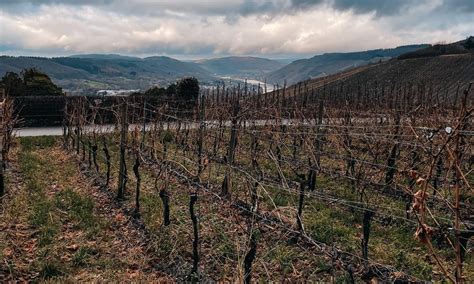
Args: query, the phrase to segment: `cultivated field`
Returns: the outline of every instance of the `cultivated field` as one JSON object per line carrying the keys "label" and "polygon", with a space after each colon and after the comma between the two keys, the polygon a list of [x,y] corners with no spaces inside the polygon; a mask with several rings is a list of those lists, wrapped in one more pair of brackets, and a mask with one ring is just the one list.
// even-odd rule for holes
{"label": "cultivated field", "polygon": [[[471,237],[473,233],[472,200],[474,130],[472,126],[473,104],[469,75],[454,76],[453,71],[445,69],[444,84],[417,77],[422,71],[400,80],[386,67],[387,73],[377,72],[377,79],[363,79],[384,64],[342,74],[340,80],[313,81],[270,93],[262,93],[262,88],[243,86],[239,88],[204,90],[196,100],[180,101],[169,99],[151,103],[142,97],[123,99],[107,105],[97,98],[77,97],[66,102],[63,138],[24,138],[17,140],[10,157],[13,170],[7,173],[8,193],[3,202],[1,245],[3,280],[53,278],[62,280],[149,280],[294,281],[357,282],[377,279],[383,281],[474,281]],[[404,68],[396,66],[396,73],[405,76]],[[472,69],[472,59],[460,61]],[[417,60],[399,64],[422,64]],[[105,122],[114,124],[108,129],[102,126]],[[458,60],[455,56],[439,60]]]}

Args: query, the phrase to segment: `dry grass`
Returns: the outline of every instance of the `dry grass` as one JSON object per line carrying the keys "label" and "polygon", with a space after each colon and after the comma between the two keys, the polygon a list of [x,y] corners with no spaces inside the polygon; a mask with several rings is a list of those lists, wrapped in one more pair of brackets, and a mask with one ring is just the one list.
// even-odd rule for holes
{"label": "dry grass", "polygon": [[67,155],[48,138],[33,139],[25,138],[21,140],[21,147],[13,153],[13,169],[9,176],[9,197],[4,201],[1,219],[2,232],[0,238],[2,257],[2,280],[47,280],[76,282],[81,281],[167,280],[171,280],[153,266],[154,256],[149,254],[147,246],[143,243],[141,233],[112,201],[107,194],[102,192],[85,179],[79,170],[76,161]]}

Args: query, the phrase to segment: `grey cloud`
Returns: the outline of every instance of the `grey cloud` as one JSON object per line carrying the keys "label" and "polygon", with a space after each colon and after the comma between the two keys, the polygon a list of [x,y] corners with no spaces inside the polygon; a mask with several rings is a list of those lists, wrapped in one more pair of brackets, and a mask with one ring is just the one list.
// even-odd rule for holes
{"label": "grey cloud", "polygon": [[0,12],[6,12],[16,14],[22,14],[26,13],[37,12],[40,6],[45,5],[72,5],[76,6],[93,5],[109,5],[114,0],[84,0],[80,1],[74,0],[36,0],[38,1],[30,0],[0,0]]}
{"label": "grey cloud", "polygon": [[[236,22],[238,17],[256,15],[268,15],[291,14],[309,9],[314,9],[321,5],[325,5],[341,11],[351,10],[355,13],[360,14],[375,12],[376,17],[395,15],[404,9],[422,5],[432,0],[232,0],[228,1],[216,0],[205,1],[187,0],[164,0],[160,1],[138,0],[28,0],[0,0],[0,7],[9,11],[21,13],[33,10],[41,5],[57,5],[94,6],[106,9],[108,11],[131,15],[151,15],[156,16],[163,15],[166,10],[178,13],[183,13],[201,16],[207,16],[220,15],[228,18],[229,23]],[[445,0],[440,8],[446,11],[474,12],[474,0]]]}
{"label": "grey cloud", "polygon": [[245,16],[246,15],[262,13],[291,13],[303,10],[304,9],[318,7],[316,6],[331,0],[267,0],[244,0],[239,9],[240,14]]}
{"label": "grey cloud", "polygon": [[108,4],[112,2],[114,0],[83,0],[79,1],[75,0],[34,0],[36,1],[30,0],[3,0],[0,2],[0,6],[3,6],[27,4],[41,5],[46,4],[56,4],[77,5],[89,5],[93,4],[96,5]]}
{"label": "grey cloud", "polygon": [[[0,2],[0,7],[10,7],[22,5],[38,6],[44,4],[55,4],[74,5],[81,6],[85,5],[106,7],[112,11],[125,13],[146,14],[161,14],[163,10],[167,9],[178,12],[202,15],[222,15],[227,17],[244,16],[259,14],[267,14],[271,15],[292,13],[310,8],[316,8],[318,5],[325,4],[329,5],[339,10],[347,10],[351,9],[357,13],[365,13],[375,11],[377,15],[388,15],[397,13],[403,7],[410,4],[415,4],[420,1],[410,0],[258,0],[224,1],[198,1],[188,0],[166,1],[151,1],[139,0],[135,1],[123,0],[84,0],[80,1],[74,0],[4,0]],[[471,8],[472,4],[469,0],[455,0],[452,2],[463,2]]]}
{"label": "grey cloud", "polygon": [[250,0],[246,0],[240,5],[239,10],[239,14],[244,15],[249,15],[261,12],[273,12],[279,10],[279,5],[275,3],[272,1],[260,1]]}
{"label": "grey cloud", "polygon": [[375,12],[377,16],[388,15],[392,15],[397,13],[403,8],[412,4],[416,4],[418,1],[408,0],[334,0],[334,6],[336,9],[343,10],[351,9],[358,13]]}
{"label": "grey cloud", "polygon": [[454,10],[458,12],[465,13],[473,13],[474,11],[474,0],[444,0],[442,7],[447,10]]}
{"label": "grey cloud", "polygon": [[[474,0],[358,0],[178,0],[74,0],[0,0],[0,54],[23,51],[34,51],[45,54],[94,53],[159,54],[314,54],[319,52],[357,50],[400,45],[410,43],[429,43],[441,40],[458,40],[474,32]],[[346,14],[337,11],[352,11]]]}
{"label": "grey cloud", "polygon": [[297,9],[303,9],[315,6],[324,3],[324,0],[292,0],[291,2],[293,7]]}

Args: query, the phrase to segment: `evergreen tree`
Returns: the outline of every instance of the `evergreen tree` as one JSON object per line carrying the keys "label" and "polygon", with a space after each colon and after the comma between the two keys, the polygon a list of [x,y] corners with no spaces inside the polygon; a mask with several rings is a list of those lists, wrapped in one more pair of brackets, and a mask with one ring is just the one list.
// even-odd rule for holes
{"label": "evergreen tree", "polygon": [[197,99],[199,95],[199,83],[197,79],[193,77],[189,77],[191,78],[185,78],[178,81],[176,88],[176,94],[178,98],[185,100],[197,100]]}

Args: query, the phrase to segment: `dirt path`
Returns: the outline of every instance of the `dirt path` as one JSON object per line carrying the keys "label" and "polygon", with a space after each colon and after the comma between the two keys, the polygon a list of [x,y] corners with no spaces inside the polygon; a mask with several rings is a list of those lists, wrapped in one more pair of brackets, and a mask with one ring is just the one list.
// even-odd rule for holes
{"label": "dirt path", "polygon": [[122,211],[107,192],[102,190],[85,179],[79,169],[76,161],[57,146],[52,139],[37,140],[33,146],[31,139],[22,139],[22,144],[14,153],[7,179],[8,195],[4,198],[0,215],[0,281],[39,281],[49,279],[64,281],[174,281],[170,277],[157,270],[155,265],[158,261],[152,253],[141,230]]}

